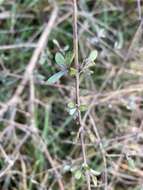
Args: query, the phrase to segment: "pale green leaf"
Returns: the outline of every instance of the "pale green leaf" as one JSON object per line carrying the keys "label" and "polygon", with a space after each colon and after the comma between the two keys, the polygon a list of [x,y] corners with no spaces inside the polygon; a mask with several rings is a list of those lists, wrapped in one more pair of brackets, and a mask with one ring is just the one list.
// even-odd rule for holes
{"label": "pale green leaf", "polygon": [[79,180],[82,176],[82,172],[79,170],[77,170],[74,175],[77,180]]}
{"label": "pale green leaf", "polygon": [[135,163],[133,159],[129,157],[127,159],[129,168],[132,170],[135,169]]}
{"label": "pale green leaf", "polygon": [[91,61],[92,62],[96,60],[94,59],[96,59],[98,54],[97,50],[93,50],[93,52],[92,50],[88,58],[90,62]]}
{"label": "pale green leaf", "polygon": [[72,166],[70,170],[73,174],[77,169],[77,166],[73,166],[73,168]]}
{"label": "pale green leaf", "polygon": [[88,170],[90,169],[88,165],[89,164],[83,163],[82,166],[83,169],[87,171]]}
{"label": "pale green leaf", "polygon": [[92,169],[90,169],[90,171],[93,175],[97,176],[101,174],[99,171],[96,171]]}
{"label": "pale green leaf", "polygon": [[69,102],[67,106],[68,106],[69,109],[75,108],[75,106],[76,106],[74,102],[70,101],[72,102]]}
{"label": "pale green leaf", "polygon": [[92,176],[92,181],[95,187],[97,187],[97,177],[92,175],[91,178]]}
{"label": "pale green leaf", "polygon": [[80,105],[79,109],[80,109],[81,112],[83,112],[87,110],[87,106],[85,105]]}
{"label": "pale green leaf", "polygon": [[75,68],[71,67],[69,72],[71,76],[75,76],[77,72],[77,70]]}
{"label": "pale green leaf", "polygon": [[63,169],[65,171],[63,172],[67,172],[70,171],[71,167],[70,165],[65,165]]}
{"label": "pale green leaf", "polygon": [[75,114],[76,110],[76,108],[71,108],[73,109],[69,109],[69,113],[71,116]]}
{"label": "pale green leaf", "polygon": [[124,41],[122,32],[118,32],[117,34],[118,40],[115,42],[114,47],[116,49],[121,49],[123,46]]}
{"label": "pale green leaf", "polygon": [[71,52],[67,52],[65,56],[65,61],[67,65],[71,65],[72,62],[74,58],[74,54]]}
{"label": "pale green leaf", "polygon": [[65,71],[61,71],[59,72],[58,72],[53,75],[49,78],[47,82],[49,83],[47,84],[53,84],[59,80],[63,75],[65,75],[66,72]]}
{"label": "pale green leaf", "polygon": [[60,48],[59,42],[55,39],[53,39],[53,43],[59,48]]}
{"label": "pale green leaf", "polygon": [[64,56],[60,53],[58,53],[60,52],[56,53],[55,58],[56,63],[60,66],[65,67],[65,60]]}

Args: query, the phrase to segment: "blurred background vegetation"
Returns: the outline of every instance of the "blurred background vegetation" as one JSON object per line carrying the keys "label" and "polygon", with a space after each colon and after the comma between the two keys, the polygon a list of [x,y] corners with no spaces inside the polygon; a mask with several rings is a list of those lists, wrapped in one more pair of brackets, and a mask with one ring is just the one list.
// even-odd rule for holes
{"label": "blurred background vegetation", "polygon": [[[55,167],[59,174],[59,178],[62,180],[65,190],[86,190],[87,188],[84,173],[81,146],[80,142],[78,138],[79,128],[76,120],[74,116],[69,114],[68,102],[75,100],[75,80],[73,76],[66,75],[54,84],[50,85],[47,82],[48,78],[59,71],[59,67],[55,64],[55,56],[58,51],[65,55],[73,50],[73,14],[72,1],[68,0],[0,0],[0,109],[2,109],[12,97],[24,76],[24,72],[28,65],[29,61],[46,24],[49,20],[53,9],[53,1],[58,8],[58,15],[49,37],[48,42],[38,61],[34,71],[34,85],[35,89],[34,108],[34,116],[31,116],[30,87],[28,83],[21,95],[20,100],[17,106],[13,105],[8,107],[7,111],[0,118],[0,190],[59,190],[57,175],[55,176]],[[79,49],[79,61],[81,65],[89,55],[92,50],[97,50],[98,54],[95,64],[82,74],[80,80],[80,99],[82,104],[86,105],[86,110],[82,114],[83,119],[89,110],[89,113],[85,120],[85,137],[86,155],[91,174],[91,189],[105,189],[104,178],[105,169],[104,164],[102,150],[104,150],[105,157],[107,164],[108,190],[143,190],[143,110],[143,102],[142,98],[143,92],[143,52],[142,1],[136,0],[78,0],[78,27]],[[33,132],[30,125],[31,117],[34,121],[35,132]]]}

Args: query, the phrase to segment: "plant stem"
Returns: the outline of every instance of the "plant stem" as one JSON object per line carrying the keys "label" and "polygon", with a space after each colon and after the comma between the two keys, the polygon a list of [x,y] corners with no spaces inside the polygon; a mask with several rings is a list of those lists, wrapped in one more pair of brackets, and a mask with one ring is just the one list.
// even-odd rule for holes
{"label": "plant stem", "polygon": [[[84,126],[82,125],[82,121],[80,109],[80,82],[79,78],[80,76],[79,69],[78,52],[78,36],[77,19],[77,0],[73,0],[73,38],[74,54],[74,60],[77,73],[76,71],[75,81],[76,95],[76,102],[78,114],[78,119],[80,131],[80,139],[82,147],[83,159],[85,165],[87,165],[86,154],[84,140]],[[88,190],[91,190],[90,181],[90,177],[88,171],[86,171],[85,176],[86,174],[87,187],[88,185]]]}

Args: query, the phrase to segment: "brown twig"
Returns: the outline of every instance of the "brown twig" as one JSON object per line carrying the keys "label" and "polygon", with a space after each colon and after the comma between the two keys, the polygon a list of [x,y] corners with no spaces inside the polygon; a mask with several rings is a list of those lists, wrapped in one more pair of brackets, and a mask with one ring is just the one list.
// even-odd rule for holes
{"label": "brown twig", "polygon": [[24,43],[20,44],[14,44],[4,45],[0,46],[0,50],[6,50],[17,49],[30,48],[36,48],[37,46],[37,44],[33,43]]}
{"label": "brown twig", "polygon": [[[30,84],[30,105],[31,121],[31,128],[34,129],[32,130],[37,129],[36,127],[35,116],[35,98],[36,100],[35,95],[35,90],[34,81],[33,72],[31,76],[30,74],[30,82],[29,80]],[[43,151],[47,160],[48,160],[51,166],[52,167],[57,178],[58,183],[59,187],[60,190],[64,190],[64,186],[62,180],[60,178],[60,173],[59,175],[57,168],[56,170],[55,165],[51,156],[50,153],[46,147],[46,146],[44,142],[41,138],[41,137],[37,135],[37,136],[34,136],[34,138],[36,137],[38,141],[38,138],[42,143],[44,148]]]}
{"label": "brown twig", "polygon": [[[78,119],[80,130],[80,138],[82,146],[83,160],[85,165],[87,165],[85,145],[84,142],[84,128],[82,124],[81,114],[80,109],[80,90],[79,69],[78,52],[78,37],[77,20],[77,0],[73,0],[73,37],[74,55],[75,56],[74,59],[76,70],[75,82],[76,94],[76,102],[78,115]],[[88,189],[89,190],[91,190],[90,181],[90,177],[88,173],[88,171],[86,171],[85,176],[86,174],[86,178]]]}
{"label": "brown twig", "polygon": [[100,136],[100,135],[96,126],[96,123],[95,123],[93,118],[90,114],[89,116],[91,121],[92,127],[93,125],[93,130],[96,136],[99,143],[99,145],[101,152],[103,160],[104,166],[105,180],[105,186],[104,184],[105,190],[107,190],[108,180],[107,166],[106,153],[103,146],[101,137]]}

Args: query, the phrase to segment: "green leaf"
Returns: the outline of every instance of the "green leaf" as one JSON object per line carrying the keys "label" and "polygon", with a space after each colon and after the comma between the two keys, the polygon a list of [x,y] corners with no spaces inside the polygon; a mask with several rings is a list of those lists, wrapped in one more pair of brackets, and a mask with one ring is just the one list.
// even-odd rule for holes
{"label": "green leaf", "polygon": [[65,67],[65,59],[62,54],[58,52],[57,54],[56,52],[55,59],[56,63],[60,66]]}
{"label": "green leaf", "polygon": [[127,159],[129,168],[132,170],[136,169],[135,168],[135,163],[133,159],[129,157]]}
{"label": "green leaf", "polygon": [[92,175],[91,178],[92,176],[92,181],[95,187],[97,187],[97,177]]}
{"label": "green leaf", "polygon": [[74,175],[77,180],[81,179],[82,176],[82,172],[79,170],[77,170]]}
{"label": "green leaf", "polygon": [[121,49],[122,48],[124,43],[123,34],[122,32],[118,32],[117,34],[118,40],[115,42],[114,47],[116,49]]}
{"label": "green leaf", "polygon": [[95,135],[94,134],[90,129],[88,132],[88,134],[89,138],[92,143],[95,143],[96,139]]}
{"label": "green leaf", "polygon": [[98,53],[97,50],[93,50],[93,52],[92,50],[88,58],[90,60],[88,61],[94,62],[97,57]]}
{"label": "green leaf", "polygon": [[71,167],[70,165],[65,165],[63,169],[65,171],[63,172],[67,172],[70,171]]}
{"label": "green leaf", "polygon": [[71,52],[67,52],[65,56],[65,61],[67,65],[71,65],[72,62],[74,58],[74,54]]}
{"label": "green leaf", "polygon": [[90,169],[88,165],[89,164],[83,163],[82,166],[82,168],[86,171]]}
{"label": "green leaf", "polygon": [[71,67],[69,73],[70,71],[70,74],[71,76],[75,76],[77,72],[76,69]]}
{"label": "green leaf", "polygon": [[53,39],[53,43],[59,48],[60,48],[59,42],[55,39]]}
{"label": "green leaf", "polygon": [[79,109],[80,109],[81,112],[83,112],[87,110],[87,106],[85,105],[80,105]]}
{"label": "green leaf", "polygon": [[69,111],[68,111],[71,116],[74,115],[77,110],[76,108],[71,108],[73,109],[69,109]]}
{"label": "green leaf", "polygon": [[94,169],[90,169],[90,171],[93,175],[98,176],[102,173],[101,172],[93,170]]}
{"label": "green leaf", "polygon": [[74,102],[70,101],[72,102],[69,102],[67,106],[69,106],[67,107],[71,109],[76,107],[74,106],[76,106]]}
{"label": "green leaf", "polygon": [[77,166],[72,166],[70,170],[73,174],[77,169]]}
{"label": "green leaf", "polygon": [[66,72],[65,71],[61,71],[59,72],[58,72],[53,75],[49,78],[47,82],[49,83],[47,84],[53,84],[59,80],[63,75],[65,75]]}

